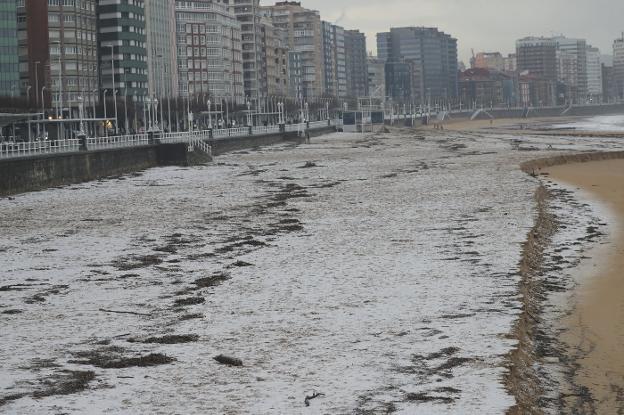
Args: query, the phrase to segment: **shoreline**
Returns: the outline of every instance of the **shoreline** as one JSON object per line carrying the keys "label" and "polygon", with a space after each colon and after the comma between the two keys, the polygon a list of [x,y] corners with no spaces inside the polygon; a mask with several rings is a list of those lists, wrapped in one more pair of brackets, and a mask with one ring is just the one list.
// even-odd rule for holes
{"label": "shoreline", "polygon": [[[536,220],[523,247],[520,266],[522,303],[522,311],[511,334],[518,340],[518,345],[509,355],[509,370],[506,380],[507,389],[516,397],[516,405],[508,410],[507,414],[542,414],[544,408],[540,403],[553,390],[553,381],[559,385],[557,402],[560,408],[584,408],[588,413],[597,410],[607,413],[621,404],[620,387],[624,382],[596,382],[611,364],[595,365],[601,358],[592,356],[587,352],[598,349],[596,336],[588,349],[588,324],[580,325],[578,321],[584,321],[587,310],[591,310],[596,301],[594,296],[589,306],[579,306],[573,301],[567,302],[568,317],[556,318],[557,323],[546,321],[553,316],[545,310],[551,306],[549,298],[553,290],[546,285],[550,249],[557,249],[554,237],[565,228],[560,222],[563,218],[554,210],[559,202],[554,192],[545,182],[559,183],[557,172],[579,172],[580,181],[572,184],[573,188],[581,188],[603,203],[607,203],[612,192],[619,190],[620,198],[624,199],[617,184],[622,182],[623,178],[609,183],[613,186],[607,188],[601,181],[589,174],[596,169],[595,165],[609,165],[604,171],[619,171],[624,177],[624,151],[571,154],[533,160],[521,164],[521,170],[539,180],[539,186],[535,196],[536,208]],[[623,218],[617,229],[619,233],[619,245],[605,247],[594,243],[587,247],[590,252],[608,250],[606,257],[617,258],[624,250],[624,200],[619,203],[619,217]],[[579,290],[596,281],[596,267],[581,268],[588,259],[567,269],[576,275],[589,268],[580,288],[568,285],[568,294],[578,298]],[[559,369],[564,371],[567,381],[544,378],[540,370],[552,363],[553,357],[557,362]],[[599,286],[603,292],[616,293],[610,311],[620,306],[620,314],[624,313],[624,299],[618,300],[616,295],[624,290],[611,290],[609,282]],[[619,258],[619,263],[610,266],[611,271],[624,268],[623,258]],[[622,327],[619,345],[624,338],[624,314],[619,320]],[[602,184],[603,195],[595,195],[596,188]],[[592,260],[598,264],[605,256],[597,256]],[[589,325],[598,319],[595,314],[588,314],[594,318]],[[561,283],[565,285],[564,276],[560,274]],[[624,287],[624,280],[619,283]]]}
{"label": "shoreline", "polygon": [[568,354],[574,358],[577,369],[573,377],[575,383],[589,391],[595,410],[599,413],[615,413],[622,405],[622,390],[624,382],[624,355],[621,350],[624,340],[624,276],[621,270],[624,269],[624,188],[624,158],[560,165],[548,169],[550,179],[557,183],[567,184],[581,190],[606,206],[613,212],[615,223],[605,243],[591,248],[592,255],[575,269],[581,279],[580,285],[574,294],[576,300],[571,315],[562,321],[565,331],[562,341],[568,348]]}

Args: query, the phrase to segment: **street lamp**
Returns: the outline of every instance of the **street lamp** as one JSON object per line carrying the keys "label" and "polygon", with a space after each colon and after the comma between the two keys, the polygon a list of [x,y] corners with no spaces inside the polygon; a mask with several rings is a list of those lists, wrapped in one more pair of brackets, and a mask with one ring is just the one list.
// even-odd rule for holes
{"label": "street lamp", "polygon": [[207,100],[208,113],[209,117],[209,129],[211,129],[213,128],[212,121],[211,104],[211,100]]}
{"label": "street lamp", "polygon": [[35,61],[35,92],[36,106],[38,109],[39,105],[39,97],[38,93],[39,89],[38,74],[38,66],[40,63],[40,61]]}
{"label": "street lamp", "polygon": [[59,58],[58,62],[59,68],[58,67],[59,75],[59,93],[57,101],[57,120],[62,114],[62,100],[63,96],[62,81],[62,45],[61,41],[55,41],[51,44],[58,44],[58,48]]}
{"label": "street lamp", "polygon": [[107,110],[106,95],[108,91],[108,89],[104,89],[103,91],[104,111],[104,117],[105,121],[104,122],[105,136],[108,137],[108,127]]}
{"label": "street lamp", "polygon": [[83,120],[84,116],[84,100],[83,96],[79,96],[77,99],[79,103],[79,115],[80,119],[79,130],[81,135],[84,134],[84,124]]}
{"label": "street lamp", "polygon": [[[45,87],[47,86],[43,86],[41,90],[41,102],[42,116],[42,120],[46,119],[45,118],[45,106],[44,93],[47,88]],[[42,123],[43,129],[42,134],[45,138],[46,133],[45,130],[45,123]]]}
{"label": "street lamp", "polygon": [[250,101],[247,101],[247,126],[250,127],[252,126],[251,117],[251,105]]}
{"label": "street lamp", "polygon": [[118,132],[118,122],[117,99],[117,92],[115,89],[115,77],[114,54],[114,45],[108,45],[111,49],[111,63],[112,85],[114,102],[115,120],[115,133],[117,136]]}

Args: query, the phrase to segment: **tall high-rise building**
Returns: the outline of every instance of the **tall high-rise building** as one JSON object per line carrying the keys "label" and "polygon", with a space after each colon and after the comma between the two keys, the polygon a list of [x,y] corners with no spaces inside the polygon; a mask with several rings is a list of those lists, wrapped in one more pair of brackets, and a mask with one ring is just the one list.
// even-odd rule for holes
{"label": "tall high-rise building", "polygon": [[[556,40],[552,38],[534,37],[529,37],[518,40],[516,44],[517,68],[519,72],[527,74],[533,82],[541,82],[548,87],[548,93],[544,94],[539,94],[543,97],[539,101],[541,105],[552,105],[556,103],[557,82],[559,75],[557,52],[558,50],[558,44]],[[548,100],[544,102],[546,95]]]}
{"label": "tall high-rise building", "polygon": [[245,104],[245,97],[243,87],[243,69],[241,43],[241,25],[227,3],[221,3],[210,0],[195,0],[191,2],[176,0],[176,36],[178,67],[179,90],[182,97],[220,97],[237,104]]}
{"label": "tall high-rise building", "polygon": [[147,49],[148,75],[148,86],[149,94],[156,97],[169,98],[178,96],[177,54],[176,46],[175,5],[175,0],[146,0],[145,5],[145,14]]}
{"label": "tall high-rise building", "polygon": [[244,95],[250,99],[260,99],[267,95],[267,75],[265,63],[263,56],[263,44],[261,16],[261,12],[259,0],[232,0],[230,3],[234,13],[241,26],[241,39],[243,70]]}
{"label": "tall high-rise building", "polygon": [[527,37],[516,42],[517,69],[522,72],[527,71],[532,75],[542,78],[549,81],[555,82],[558,76],[557,63],[557,41],[551,38],[545,38]]}
{"label": "tall high-rise building", "polygon": [[377,58],[385,62],[391,59],[391,32],[383,32],[381,33],[377,33],[376,37],[377,43]]}
{"label": "tall high-rise building", "polygon": [[49,1],[28,0],[18,3],[18,24],[20,55],[20,76],[23,92],[30,86],[30,97],[40,104],[42,91],[46,106],[51,104],[60,117],[78,117],[78,108],[82,102],[87,104],[96,102],[99,82],[97,43],[96,4],[95,0],[73,1]]}
{"label": "tall high-rise building", "polygon": [[289,94],[289,53],[287,32],[283,29],[274,26],[269,18],[264,16],[261,21],[261,43],[264,49],[263,54],[263,64],[265,69],[264,74],[266,78],[266,88],[265,97],[271,98],[277,96],[286,98]]}
{"label": "tall high-rise building", "polygon": [[570,68],[566,71],[559,71],[566,75],[565,80],[562,76],[559,81],[563,81],[567,90],[571,92],[568,97],[569,102],[578,103],[585,103],[588,96],[587,84],[588,80],[587,67],[587,42],[583,39],[573,39],[560,36],[556,38],[558,50],[561,56],[567,55],[567,59],[564,57],[568,64],[572,63],[570,57],[573,56],[576,63],[576,69]]}
{"label": "tall high-rise building", "polygon": [[[275,26],[284,29],[288,35],[288,45],[291,52],[295,52],[299,59],[299,65],[301,69],[301,93],[304,98],[318,97],[322,95],[324,91],[322,31],[319,11],[303,8],[300,2],[290,1],[282,1],[266,8]],[[293,90],[290,95],[297,93]]]}
{"label": "tall high-rise building", "polygon": [[[26,93],[27,86],[31,86],[29,97],[31,101],[38,108],[49,107],[51,99],[50,78],[50,57],[48,21],[48,3],[35,0],[27,0],[18,3],[17,12],[18,35],[16,37],[19,43],[19,74],[22,87],[22,94]],[[91,97],[96,98],[98,94],[94,93]]]}
{"label": "tall high-rise building", "polygon": [[101,82],[102,93],[106,92],[106,97],[122,97],[129,102],[143,102],[148,94],[148,76],[147,43],[144,0],[118,0],[116,1],[100,1],[98,5],[99,46]]}
{"label": "tall high-rise building", "polygon": [[622,34],[622,37],[615,40],[613,46],[613,75],[614,87],[616,95],[620,99],[624,98],[624,34]]}
{"label": "tall high-rise building", "polygon": [[343,98],[347,96],[347,79],[345,55],[345,33],[344,28],[332,24],[323,20],[322,25],[323,52],[324,95]]}
{"label": "tall high-rise building", "polygon": [[347,96],[352,97],[361,97],[369,95],[368,68],[368,60],[366,48],[366,35],[356,30],[345,30],[345,49],[346,65],[347,87]]}
{"label": "tall high-rise building", "polygon": [[587,60],[587,89],[590,101],[596,103],[602,101],[603,89],[602,75],[601,58],[600,50],[594,47],[588,46],[586,54]]}
{"label": "tall high-rise building", "polygon": [[412,77],[412,87],[413,95],[410,99],[419,104],[425,96],[435,98],[449,98],[457,96],[458,88],[458,68],[457,39],[435,28],[413,27],[405,27],[401,28],[392,28],[390,32],[378,34],[378,54],[380,58],[385,58],[390,63],[410,62],[415,72]]}
{"label": "tall high-rise building", "polygon": [[554,38],[536,37],[529,37],[517,41],[518,71],[527,71],[533,76],[537,76],[552,84],[553,91],[557,91],[558,95],[556,102],[561,103],[585,103],[588,98],[587,45],[585,39],[576,39],[559,36]]}
{"label": "tall high-rise building", "polygon": [[14,0],[0,2],[0,96],[16,96],[20,95],[19,82],[18,52],[17,19],[17,2]]}

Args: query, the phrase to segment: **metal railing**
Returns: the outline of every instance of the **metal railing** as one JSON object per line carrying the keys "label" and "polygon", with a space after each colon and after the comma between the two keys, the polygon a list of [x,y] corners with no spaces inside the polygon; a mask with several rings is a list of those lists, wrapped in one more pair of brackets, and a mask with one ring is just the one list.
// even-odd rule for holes
{"label": "metal railing", "polygon": [[80,140],[76,139],[69,139],[65,140],[50,140],[26,142],[0,142],[0,159],[24,157],[35,155],[45,154],[66,153],[75,152],[80,150]]}
{"label": "metal railing", "polygon": [[255,134],[266,134],[270,133],[279,132],[279,126],[275,125],[277,126],[261,126],[253,127],[252,129],[252,133]]}
{"label": "metal railing", "polygon": [[202,152],[211,157],[212,157],[212,147],[203,140],[200,138],[194,138],[189,142],[188,146],[188,150],[190,151],[194,151],[198,150]]}
{"label": "metal railing", "polygon": [[87,138],[87,149],[91,150],[94,149],[104,149],[126,147],[131,147],[149,144],[149,136],[146,134],[134,134],[136,135],[115,136],[91,138]]}
{"label": "metal railing", "polygon": [[[137,134],[133,135],[84,138],[84,142],[80,139],[51,140],[24,142],[0,142],[0,159],[6,159],[45,154],[78,152],[82,150],[91,150],[132,147],[151,144],[150,134]],[[199,143],[205,143],[215,139],[223,139],[249,136],[249,127],[239,127],[227,129],[217,129],[212,131],[206,130],[171,133],[156,133],[154,137],[165,143],[184,143],[199,147],[202,151],[211,149],[208,143],[205,148]],[[281,130],[278,125],[272,126],[259,126],[251,128],[251,135],[257,135],[277,133]],[[304,131],[307,126],[303,123],[298,124],[285,124],[285,132]],[[309,128],[321,128],[328,125],[327,121],[309,122]]]}

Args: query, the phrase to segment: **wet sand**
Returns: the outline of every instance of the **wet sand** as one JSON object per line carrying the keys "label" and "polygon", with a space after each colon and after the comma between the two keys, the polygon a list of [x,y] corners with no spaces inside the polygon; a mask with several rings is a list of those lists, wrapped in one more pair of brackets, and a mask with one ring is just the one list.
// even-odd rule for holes
{"label": "wet sand", "polygon": [[610,225],[610,234],[606,244],[596,247],[588,256],[592,256],[579,270],[583,281],[577,295],[577,301],[572,313],[565,323],[568,333],[565,340],[570,346],[569,351],[579,365],[574,380],[577,385],[587,387],[595,401],[593,409],[599,414],[618,413],[624,408],[624,159],[562,165],[547,169],[554,181],[570,184],[593,195],[610,208],[617,218],[616,223]]}
{"label": "wet sand", "polygon": [[[469,120],[471,119],[453,119],[445,120],[443,124],[446,130],[457,131],[467,130],[494,129],[507,129],[513,127],[515,131],[520,131],[518,126],[522,124],[529,126],[537,124],[545,124],[567,122],[576,119],[575,117],[536,117],[534,118],[504,118],[491,120],[487,119]],[[434,128],[433,123],[427,126],[432,129]]]}

